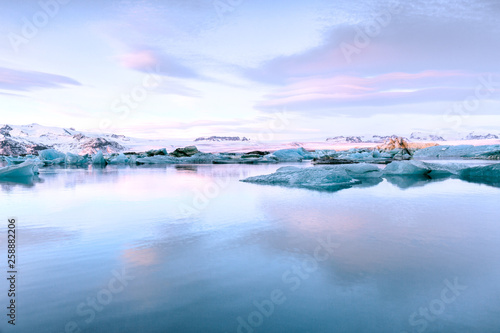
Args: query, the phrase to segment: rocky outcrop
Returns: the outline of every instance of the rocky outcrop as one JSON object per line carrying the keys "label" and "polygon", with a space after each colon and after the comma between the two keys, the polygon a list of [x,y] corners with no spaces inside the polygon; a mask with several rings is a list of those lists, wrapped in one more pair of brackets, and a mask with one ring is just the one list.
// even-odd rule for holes
{"label": "rocky outcrop", "polygon": [[1,128],[0,129],[0,134],[6,137],[10,137],[10,131],[11,131],[14,129],[8,125],[6,125]]}
{"label": "rocky outcrop", "polygon": [[0,155],[20,155],[27,154],[28,152],[25,146],[18,142],[11,139],[7,137],[3,136],[3,137],[0,141]]}
{"label": "rocky outcrop", "polygon": [[85,138],[86,138],[86,136],[80,133],[79,133],[75,135],[73,135],[73,139],[74,138],[79,141],[80,141]]}
{"label": "rocky outcrop", "polygon": [[89,139],[81,145],[82,151],[80,151],[84,154],[93,154],[100,150],[104,152],[111,153],[119,152],[124,150],[125,148],[118,143],[114,141],[110,141],[103,138],[92,138]]}
{"label": "rocky outcrop", "polygon": [[171,156],[178,157],[189,157],[194,155],[195,154],[200,153],[196,146],[188,146],[184,148],[177,148],[174,152],[170,153]]}
{"label": "rocky outcrop", "polygon": [[27,154],[38,155],[40,151],[41,151],[52,148],[53,147],[45,145],[39,144],[34,144],[30,145],[26,145],[25,147],[27,152]]}
{"label": "rocky outcrop", "polygon": [[479,135],[481,134],[469,133],[465,138],[465,140],[482,140],[495,139],[499,139],[499,137],[498,135],[487,133],[489,134],[485,134]]}

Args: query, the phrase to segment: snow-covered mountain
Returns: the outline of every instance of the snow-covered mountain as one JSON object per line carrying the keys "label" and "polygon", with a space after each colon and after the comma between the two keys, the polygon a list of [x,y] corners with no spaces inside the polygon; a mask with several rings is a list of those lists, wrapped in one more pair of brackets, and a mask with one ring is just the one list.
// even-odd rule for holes
{"label": "snow-covered mountain", "polygon": [[239,136],[234,137],[224,136],[212,136],[210,137],[201,137],[197,138],[194,140],[195,142],[206,141],[218,142],[229,141],[249,141],[251,140],[245,137],[240,138]]}
{"label": "snow-covered mountain", "polygon": [[100,134],[77,131],[73,128],[67,128],[49,127],[36,124],[31,124],[27,125],[0,125],[0,154],[5,155],[35,154],[41,150],[52,148],[65,152],[86,153],[93,153],[99,150],[110,153],[124,151],[130,139],[122,135],[108,134]]}
{"label": "snow-covered mountain", "polygon": [[[376,135],[365,135],[361,136],[339,136],[331,137],[326,139],[327,142],[338,143],[383,143],[389,139],[394,138],[401,137],[398,135],[390,135],[386,136]],[[402,137],[405,138],[407,141],[407,137]]]}
{"label": "snow-covered mountain", "polygon": [[326,139],[327,142],[336,143],[383,143],[389,139],[398,137],[402,137],[406,140],[412,142],[437,142],[467,140],[485,140],[500,139],[500,134],[484,133],[460,133],[448,136],[421,132],[414,132],[409,135],[372,135],[350,136],[340,136],[330,137]]}
{"label": "snow-covered mountain", "polygon": [[[0,125],[0,155],[12,155],[35,154],[41,150],[52,148],[62,152],[70,152],[78,154],[92,154],[99,150],[108,153],[126,152],[128,151],[141,152],[153,149],[165,148],[173,150],[179,147],[193,145],[193,140],[181,139],[146,139],[129,137],[122,135],[79,131],[72,128],[49,127],[34,123],[27,125]],[[251,141],[245,137],[210,137],[197,140],[196,145],[208,152],[217,151],[230,151],[241,148],[250,149]]]}
{"label": "snow-covered mountain", "polygon": [[[30,124],[28,125],[0,125],[0,155],[12,155],[35,154],[41,150],[53,148],[63,152],[70,152],[80,154],[94,153],[98,150],[109,153],[132,151],[141,152],[151,149],[167,148],[168,150],[195,144],[202,152],[238,152],[258,150],[276,150],[300,146],[309,149],[331,149],[336,145],[343,147],[347,145],[355,146],[359,144],[375,145],[386,142],[390,138],[400,137],[401,135],[376,135],[352,136],[337,136],[329,138],[325,141],[303,142],[266,142],[254,141],[244,137],[217,136],[192,140],[182,139],[162,139],[154,140],[129,137],[122,135],[78,131],[73,128],[64,128],[43,126],[38,124]],[[409,135],[402,135],[410,141],[442,142],[452,140],[469,140],[465,143],[483,144],[480,141],[485,140],[486,144],[492,141],[496,144],[500,138],[500,134],[484,133],[475,133],[457,134],[457,136],[444,137],[427,133],[416,132]]]}

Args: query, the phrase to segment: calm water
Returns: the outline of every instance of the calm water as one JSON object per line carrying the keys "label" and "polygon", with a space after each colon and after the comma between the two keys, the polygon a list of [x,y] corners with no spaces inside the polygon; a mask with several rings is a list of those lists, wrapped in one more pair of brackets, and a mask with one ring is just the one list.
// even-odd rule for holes
{"label": "calm water", "polygon": [[110,167],[103,169],[44,169],[34,184],[0,183],[0,215],[3,219],[1,243],[2,262],[6,262],[6,217],[16,216],[18,237],[17,322],[15,329],[6,324],[7,281],[0,283],[2,298],[0,332],[131,332],[467,332],[500,332],[500,188],[469,183],[454,179],[430,181],[424,179],[384,181],[369,187],[348,189],[337,192],[324,192],[241,183],[238,179],[272,172],[283,165],[200,165],[146,168]]}

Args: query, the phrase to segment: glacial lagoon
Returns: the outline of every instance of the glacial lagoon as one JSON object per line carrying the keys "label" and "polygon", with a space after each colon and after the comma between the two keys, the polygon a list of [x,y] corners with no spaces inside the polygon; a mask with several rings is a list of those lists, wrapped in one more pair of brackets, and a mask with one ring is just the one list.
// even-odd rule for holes
{"label": "glacial lagoon", "polygon": [[[1,332],[131,332],[298,332],[302,333],[371,332],[499,332],[500,325],[500,187],[449,178],[440,179],[416,178],[380,182],[336,191],[322,191],[239,182],[244,178],[271,173],[286,165],[213,165],[119,166],[73,168],[45,167],[32,182],[0,181],[0,215],[17,219],[18,282],[17,324],[14,329],[7,327],[5,316],[0,325]],[[0,246],[7,249],[7,238],[2,237]],[[309,162],[289,166],[310,167]],[[8,290],[5,280],[1,290]]]}

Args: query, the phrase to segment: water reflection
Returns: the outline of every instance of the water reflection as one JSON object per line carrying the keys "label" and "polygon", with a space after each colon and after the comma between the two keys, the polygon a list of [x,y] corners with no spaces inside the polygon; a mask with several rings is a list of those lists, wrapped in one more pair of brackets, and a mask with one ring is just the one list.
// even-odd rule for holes
{"label": "water reflection", "polygon": [[[20,313],[20,332],[62,332],[68,320],[76,320],[84,332],[237,332],[237,317],[245,318],[276,289],[282,290],[286,299],[254,332],[411,332],[417,329],[408,323],[411,314],[440,296],[444,280],[457,278],[469,289],[430,324],[426,332],[490,332],[500,325],[499,313],[500,233],[498,200],[499,190],[451,178],[400,180],[392,177],[368,179],[361,185],[333,193],[275,186],[262,186],[239,182],[240,178],[274,172],[279,166],[198,166],[159,166],[148,168],[46,168],[40,175],[44,182],[31,187],[16,186],[8,193],[0,192],[1,200],[8,200],[9,206],[0,206],[2,216],[18,215],[24,297]],[[89,324],[77,312],[78,305],[107,287],[114,271],[123,271],[134,277]],[[185,217],[179,215],[179,202],[190,202],[219,182],[223,184],[195,214]],[[326,243],[339,245],[320,253],[329,257],[306,272],[302,267],[314,257],[318,246]],[[0,239],[0,246],[6,246],[5,239]]]}

